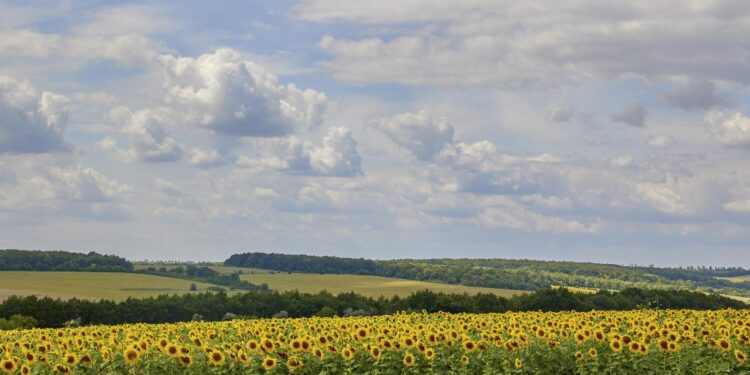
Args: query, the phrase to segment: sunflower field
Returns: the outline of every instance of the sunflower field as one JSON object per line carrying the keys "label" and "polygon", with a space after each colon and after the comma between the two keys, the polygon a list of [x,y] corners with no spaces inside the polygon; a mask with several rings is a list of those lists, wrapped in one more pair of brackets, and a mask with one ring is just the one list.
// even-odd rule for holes
{"label": "sunflower field", "polygon": [[746,360],[750,344],[750,312],[741,310],[696,311],[688,310],[639,310],[618,312],[520,312],[489,314],[404,313],[386,316],[366,317],[236,320],[224,322],[192,322],[173,324],[139,324],[77,328],[0,331],[0,370],[13,374],[386,374],[750,374],[750,365]]}

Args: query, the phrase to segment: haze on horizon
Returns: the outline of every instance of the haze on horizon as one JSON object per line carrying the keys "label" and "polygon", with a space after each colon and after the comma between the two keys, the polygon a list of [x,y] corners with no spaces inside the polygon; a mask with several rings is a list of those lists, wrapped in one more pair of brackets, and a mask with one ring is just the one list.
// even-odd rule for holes
{"label": "haze on horizon", "polygon": [[335,0],[188,2],[0,1],[0,248],[96,251],[137,259],[221,260],[243,250],[378,258],[487,257],[588,261],[624,264],[749,266],[750,220],[750,64],[750,4],[730,0],[627,2],[589,0],[517,2],[496,0],[386,0],[370,3]]}

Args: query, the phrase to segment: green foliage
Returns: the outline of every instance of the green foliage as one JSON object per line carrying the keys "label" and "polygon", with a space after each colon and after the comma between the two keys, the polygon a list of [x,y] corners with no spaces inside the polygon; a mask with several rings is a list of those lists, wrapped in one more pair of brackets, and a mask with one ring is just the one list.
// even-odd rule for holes
{"label": "green foliage", "polygon": [[6,250],[0,250],[0,271],[87,271],[110,272],[124,272],[133,270],[133,265],[125,259],[114,255],[103,255],[92,251],[87,254],[61,251],[20,250],[8,249]]}
{"label": "green foliage", "polygon": [[404,298],[397,297],[376,299],[352,293],[335,295],[325,292],[314,294],[291,292],[278,293],[250,292],[229,296],[223,292],[176,295],[163,295],[155,298],[129,299],[119,302],[105,300],[93,301],[75,299],[65,300],[47,298],[11,296],[0,304],[0,316],[12,316],[18,314],[32,317],[37,320],[40,327],[59,327],[72,318],[80,317],[82,324],[160,323],[190,321],[197,315],[208,321],[221,321],[229,311],[237,316],[280,317],[280,312],[289,317],[311,317],[331,309],[341,316],[389,314],[400,311],[457,312],[550,311],[630,310],[644,307],[705,310],[726,308],[745,309],[749,305],[724,297],[696,292],[681,291],[627,289],[620,292],[601,291],[595,294],[577,294],[561,289],[543,289],[533,293],[506,298],[490,294],[449,294],[421,291]]}
{"label": "green foliage", "polygon": [[264,253],[233,254],[224,263],[229,266],[261,268],[287,272],[372,275],[479,287],[502,288],[522,290],[535,290],[555,285],[613,290],[632,288],[681,289],[746,296],[750,296],[750,282],[734,282],[715,278],[721,276],[731,276],[750,274],[748,270],[736,267],[726,268],[662,268],[574,262],[498,259],[425,259],[375,260],[319,256]]}
{"label": "green foliage", "polygon": [[268,286],[263,284],[257,285],[240,278],[240,272],[235,272],[228,274],[223,274],[209,267],[203,266],[187,265],[185,266],[179,265],[171,268],[163,267],[158,268],[150,267],[133,271],[139,273],[178,278],[220,285],[234,289],[264,291],[268,291]]}
{"label": "green foliage", "polygon": [[36,327],[38,323],[37,320],[30,316],[26,316],[18,314],[15,314],[8,319],[0,318],[0,330],[26,329],[28,329]]}

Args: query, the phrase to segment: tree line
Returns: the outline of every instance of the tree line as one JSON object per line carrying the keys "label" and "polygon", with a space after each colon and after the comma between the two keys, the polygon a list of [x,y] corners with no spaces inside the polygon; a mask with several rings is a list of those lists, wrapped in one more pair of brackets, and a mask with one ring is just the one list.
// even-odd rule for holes
{"label": "tree line", "polygon": [[113,255],[103,255],[96,252],[80,253],[61,251],[50,251],[6,249],[0,251],[0,270],[5,271],[88,271],[111,272],[129,272],[133,270],[133,265],[124,258]]}
{"label": "tree line", "polygon": [[178,278],[225,286],[232,290],[237,289],[242,290],[265,291],[269,291],[268,285],[264,283],[257,285],[241,279],[239,272],[228,274],[223,274],[208,267],[204,266],[187,265],[185,266],[179,265],[171,268],[163,267],[149,267],[145,269],[134,271],[137,273],[141,273],[161,276]]}
{"label": "tree line", "polygon": [[506,298],[492,294],[451,294],[437,293],[427,290],[416,292],[406,297],[372,298],[353,293],[334,295],[325,291],[314,294],[295,292],[253,292],[231,295],[222,292],[151,297],[140,299],[129,299],[119,302],[106,300],[94,301],[75,299],[65,300],[48,298],[12,296],[0,303],[0,317],[22,316],[31,318],[40,327],[61,327],[68,321],[76,319],[82,324],[165,323],[194,320],[197,316],[204,320],[216,321],[235,316],[253,318],[328,316],[391,314],[398,311],[459,312],[481,313],[515,311],[558,311],[623,310],[643,308],[678,309],[721,309],[725,308],[746,309],[749,305],[725,297],[689,291],[628,289],[618,292],[601,291],[594,294],[573,293],[563,288],[546,288],[535,292]]}
{"label": "tree line", "polygon": [[371,275],[483,287],[534,290],[557,285],[619,290],[632,287],[667,289],[683,289],[750,296],[750,282],[735,283],[715,278],[719,276],[750,274],[748,270],[738,267],[716,268],[697,267],[685,268],[666,268],[627,266],[594,263],[505,259],[416,259],[374,260],[354,258],[252,252],[232,255],[223,263],[228,266],[261,268],[279,271],[330,274],[350,274]]}

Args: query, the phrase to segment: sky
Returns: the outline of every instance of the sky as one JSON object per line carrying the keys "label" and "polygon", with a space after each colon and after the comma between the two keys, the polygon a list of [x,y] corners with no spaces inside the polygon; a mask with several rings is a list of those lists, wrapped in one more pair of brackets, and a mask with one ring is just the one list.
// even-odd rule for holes
{"label": "sky", "polygon": [[387,0],[359,2],[345,0],[125,2],[73,1],[0,1],[0,248],[96,251],[138,260],[222,260],[235,252],[260,251],[375,258],[476,257],[569,260],[625,264],[750,266],[750,38],[750,3],[738,0],[672,0],[633,2],[590,0],[543,0],[527,2],[496,0]]}

